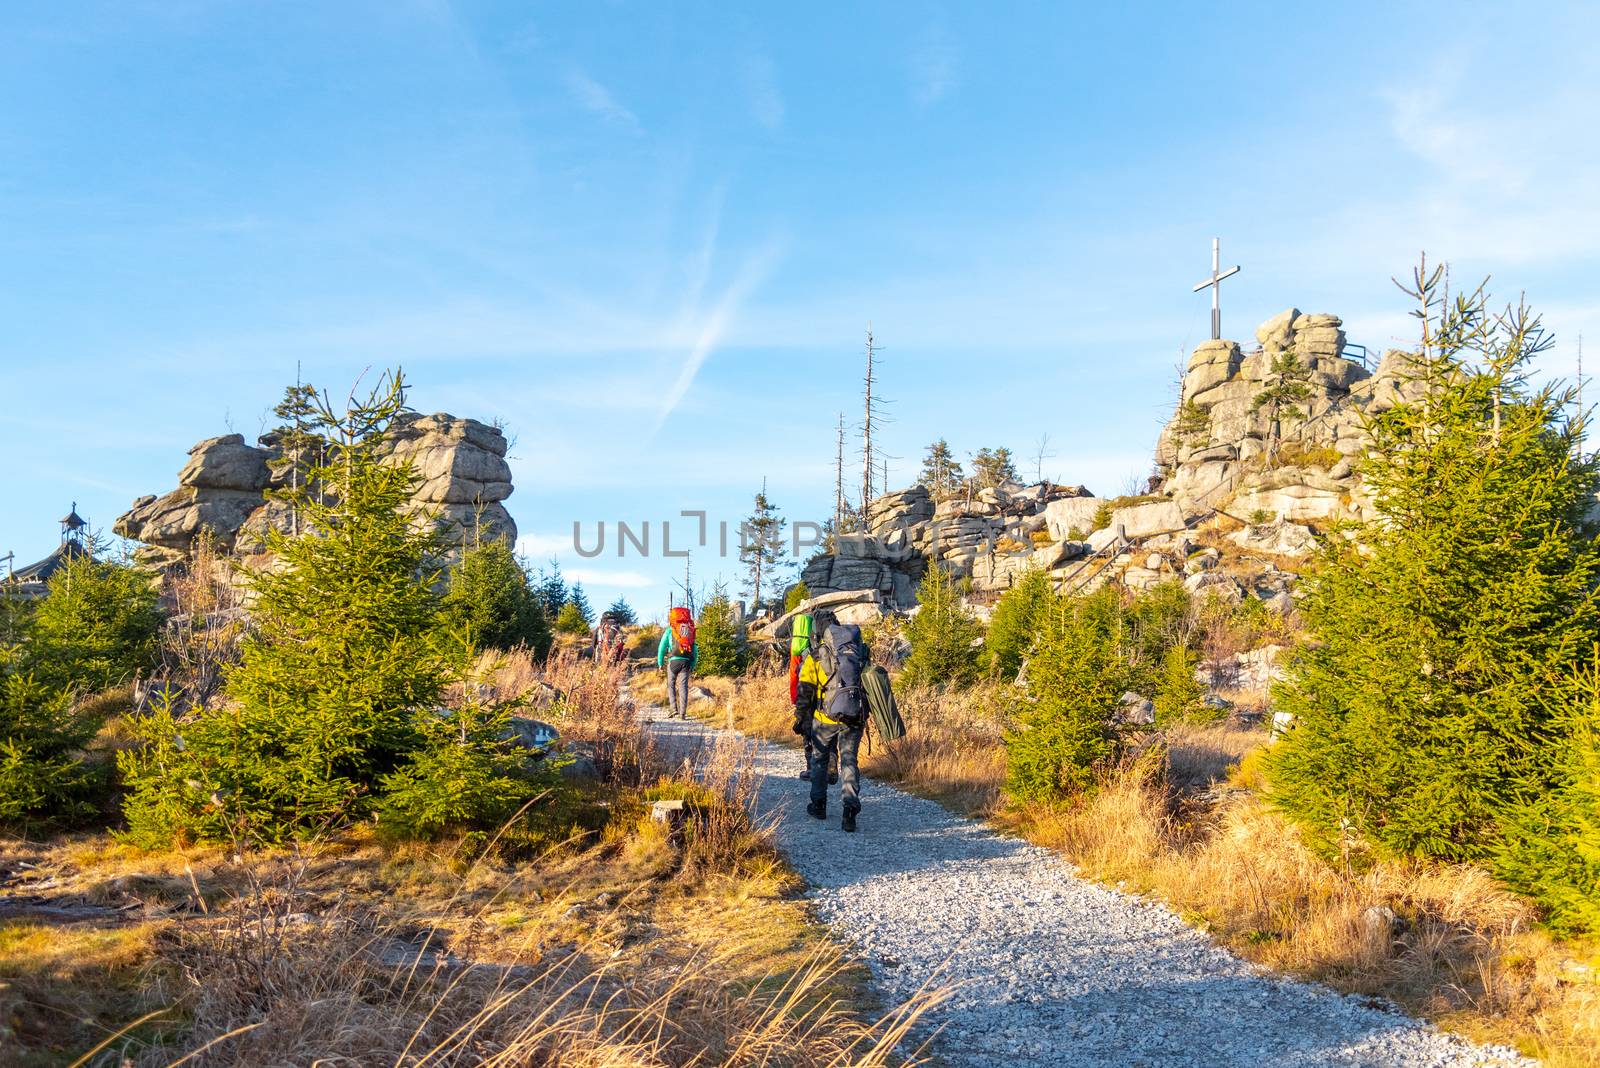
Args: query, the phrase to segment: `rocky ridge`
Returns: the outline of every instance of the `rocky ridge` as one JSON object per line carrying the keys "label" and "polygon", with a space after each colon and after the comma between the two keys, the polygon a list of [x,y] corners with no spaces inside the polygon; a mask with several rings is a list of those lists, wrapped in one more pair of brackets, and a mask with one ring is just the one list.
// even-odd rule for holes
{"label": "rocky ridge", "polygon": [[[1342,321],[1332,314],[1305,314],[1292,307],[1260,325],[1252,350],[1230,340],[1207,340],[1195,348],[1182,379],[1180,403],[1159,437],[1148,495],[1103,499],[1078,486],[1011,483],[939,500],[922,485],[896,491],[869,502],[864,532],[838,537],[834,554],[811,559],[800,576],[812,594],[875,589],[886,606],[905,610],[915,605],[915,585],[935,561],[983,595],[1003,591],[1029,569],[1043,570],[1061,590],[1087,590],[1111,580],[1136,589],[1179,578],[1190,590],[1236,601],[1254,595],[1278,611],[1291,608],[1295,574],[1279,565],[1306,556],[1317,548],[1316,529],[1334,520],[1367,518],[1372,510],[1355,462],[1365,447],[1363,420],[1417,394],[1409,353],[1390,349],[1373,368],[1349,356]],[[1305,395],[1274,416],[1258,399],[1279,381],[1278,358],[1291,354],[1298,360]],[[1224,552],[1252,560],[1246,576],[1220,567]],[[1219,516],[1243,530],[1217,530]],[[1220,535],[1201,545],[1199,534],[1209,529]]]}
{"label": "rocky ridge", "polygon": [[[192,447],[173,491],[140,497],[113,525],[114,533],[143,544],[138,556],[161,565],[186,558],[203,531],[210,531],[220,549],[248,557],[265,552],[268,529],[290,532],[293,520],[286,505],[268,494],[295,477],[294,465],[280,463],[285,455],[276,434],[268,433],[253,447],[239,433],[205,439]],[[411,463],[418,480],[411,504],[420,521],[425,517],[453,535],[471,532],[485,538],[516,538],[516,524],[502,503],[513,491],[504,433],[488,424],[443,413],[406,413],[394,422],[384,443],[384,453],[395,461]]]}

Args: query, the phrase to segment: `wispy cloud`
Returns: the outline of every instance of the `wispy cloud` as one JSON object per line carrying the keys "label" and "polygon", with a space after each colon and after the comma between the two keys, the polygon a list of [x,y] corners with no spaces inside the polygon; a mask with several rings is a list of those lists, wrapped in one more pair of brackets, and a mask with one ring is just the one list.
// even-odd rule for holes
{"label": "wispy cloud", "polygon": [[518,554],[533,560],[543,560],[573,550],[573,539],[570,531],[562,534],[538,533],[520,535],[517,539],[515,549]]}
{"label": "wispy cloud", "polygon": [[755,54],[745,58],[742,64],[747,103],[753,117],[764,128],[775,131],[782,126],[785,115],[784,100],[778,87],[776,69],[771,59],[763,54]]}
{"label": "wispy cloud", "polygon": [[928,106],[938,101],[957,85],[958,77],[958,57],[955,43],[941,22],[928,25],[920,35],[909,57],[912,97],[919,106]]}
{"label": "wispy cloud", "polygon": [[578,67],[570,67],[564,79],[569,92],[579,105],[609,122],[637,132],[640,128],[639,120],[633,112],[619,102],[607,88]]}
{"label": "wispy cloud", "polygon": [[714,306],[700,319],[694,342],[689,349],[674,381],[664,397],[652,433],[659,431],[684,399],[703,365],[721,342],[744,301],[770,274],[781,255],[777,241],[771,241],[744,260],[733,280],[724,290]]}
{"label": "wispy cloud", "polygon": [[642,589],[657,585],[655,580],[641,572],[629,570],[607,570],[584,568],[571,568],[564,571],[565,576],[569,579],[592,587],[604,589]]}

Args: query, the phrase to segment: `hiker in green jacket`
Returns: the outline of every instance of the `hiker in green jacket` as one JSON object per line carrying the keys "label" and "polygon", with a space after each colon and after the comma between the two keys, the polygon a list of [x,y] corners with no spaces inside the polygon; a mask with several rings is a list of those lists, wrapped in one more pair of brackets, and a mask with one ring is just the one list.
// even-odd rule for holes
{"label": "hiker in green jacket", "polygon": [[698,660],[698,647],[695,624],[689,609],[683,606],[675,606],[669,610],[669,621],[658,646],[657,663],[658,671],[664,668],[667,676],[668,707],[671,715],[681,719],[687,719],[690,681]]}

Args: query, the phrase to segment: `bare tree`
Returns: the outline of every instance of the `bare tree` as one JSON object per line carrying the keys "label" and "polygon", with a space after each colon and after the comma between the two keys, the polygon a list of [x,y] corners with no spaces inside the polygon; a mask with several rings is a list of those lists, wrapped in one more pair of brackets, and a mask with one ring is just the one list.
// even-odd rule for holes
{"label": "bare tree", "polygon": [[882,409],[884,401],[876,389],[876,369],[878,354],[882,351],[876,344],[870,322],[866,334],[866,369],[864,379],[863,422],[861,426],[862,440],[862,476],[860,502],[863,513],[878,493],[887,490],[887,485],[875,486],[875,459],[883,459],[883,454],[874,442],[874,429],[887,420]]}
{"label": "bare tree", "polygon": [[1042,470],[1044,461],[1057,455],[1054,451],[1049,450],[1050,435],[1044,432],[1037,441],[1034,454],[1035,464],[1035,482],[1043,482]]}
{"label": "bare tree", "polygon": [[845,438],[844,415],[840,411],[838,418],[836,457],[836,482],[834,528],[835,533],[843,532],[847,505],[844,491],[843,472],[844,442]]}

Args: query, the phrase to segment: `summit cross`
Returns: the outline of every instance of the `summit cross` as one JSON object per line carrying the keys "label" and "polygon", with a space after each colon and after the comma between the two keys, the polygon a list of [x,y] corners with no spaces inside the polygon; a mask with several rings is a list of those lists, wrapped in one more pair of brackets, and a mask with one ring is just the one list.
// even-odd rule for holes
{"label": "summit cross", "polygon": [[1211,338],[1215,340],[1220,339],[1220,281],[1239,272],[1240,268],[1237,264],[1220,271],[1220,240],[1214,237],[1212,245],[1212,268],[1210,277],[1193,286],[1193,292],[1198,292],[1209,286],[1212,290],[1211,331]]}

